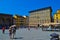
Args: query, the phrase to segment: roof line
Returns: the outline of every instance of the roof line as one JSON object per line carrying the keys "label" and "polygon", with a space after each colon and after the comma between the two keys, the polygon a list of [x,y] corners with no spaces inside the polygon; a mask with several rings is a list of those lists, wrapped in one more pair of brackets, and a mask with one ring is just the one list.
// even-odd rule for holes
{"label": "roof line", "polygon": [[34,12],[43,10],[50,9],[52,13],[52,8],[50,7],[44,7],[46,8],[42,8],[30,11],[28,12],[30,13]]}

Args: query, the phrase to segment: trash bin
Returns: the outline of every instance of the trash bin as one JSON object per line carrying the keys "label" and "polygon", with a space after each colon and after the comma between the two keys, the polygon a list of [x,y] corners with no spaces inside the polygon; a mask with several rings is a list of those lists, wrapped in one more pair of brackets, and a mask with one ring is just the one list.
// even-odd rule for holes
{"label": "trash bin", "polygon": [[53,33],[49,35],[51,36],[50,40],[59,40],[59,34]]}

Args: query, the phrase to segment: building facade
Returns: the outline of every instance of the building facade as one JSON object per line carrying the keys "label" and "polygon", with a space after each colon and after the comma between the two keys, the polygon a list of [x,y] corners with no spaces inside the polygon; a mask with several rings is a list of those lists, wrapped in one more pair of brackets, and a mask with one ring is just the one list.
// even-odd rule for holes
{"label": "building facade", "polygon": [[29,27],[29,16],[26,16],[26,21],[25,19],[26,23],[26,25],[25,23],[26,27]]}
{"label": "building facade", "polygon": [[57,13],[54,14],[54,22],[56,23],[60,23],[60,10],[57,10]]}
{"label": "building facade", "polygon": [[19,16],[20,15],[15,15],[13,21],[14,24],[18,26],[16,27],[22,27],[20,28],[27,27],[28,23],[27,21],[27,17]]}
{"label": "building facade", "polygon": [[13,16],[9,14],[6,14],[0,13],[0,28],[2,28],[2,26],[6,26],[4,27],[9,28],[9,25],[10,27],[13,23]]}
{"label": "building facade", "polygon": [[28,27],[29,25],[29,16],[24,16],[26,17],[23,16],[24,19],[23,20],[24,23],[23,23],[25,27]]}
{"label": "building facade", "polygon": [[35,26],[40,25],[46,23],[51,23],[52,22],[51,18],[52,20],[52,13],[51,15],[52,10],[51,7],[48,7],[44,8],[35,10],[28,12],[30,13],[29,20],[29,26]]}
{"label": "building facade", "polygon": [[15,15],[13,18],[13,24],[17,26],[18,28],[20,25],[20,16]]}

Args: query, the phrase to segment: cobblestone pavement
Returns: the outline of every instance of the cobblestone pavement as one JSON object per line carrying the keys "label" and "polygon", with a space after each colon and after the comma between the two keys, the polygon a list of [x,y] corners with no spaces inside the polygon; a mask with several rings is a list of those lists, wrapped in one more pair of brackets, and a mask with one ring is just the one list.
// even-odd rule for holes
{"label": "cobblestone pavement", "polygon": [[[39,27],[38,29],[32,28],[29,30],[26,28],[21,28],[17,30],[16,34],[14,39],[10,39],[8,30],[5,31],[5,34],[2,34],[2,30],[0,30],[0,40],[50,40],[50,34],[54,32],[50,31],[42,31]],[[56,33],[60,35],[60,32],[55,32],[55,34]]]}

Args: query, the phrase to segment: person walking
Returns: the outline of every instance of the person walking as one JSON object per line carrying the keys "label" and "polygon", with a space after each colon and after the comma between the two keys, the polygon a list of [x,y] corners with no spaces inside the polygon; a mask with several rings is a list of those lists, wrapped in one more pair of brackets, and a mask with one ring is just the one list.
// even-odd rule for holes
{"label": "person walking", "polygon": [[16,27],[12,27],[13,35],[13,39],[14,37],[14,36],[16,33]]}
{"label": "person walking", "polygon": [[5,31],[5,26],[2,26],[2,32],[4,35]]}
{"label": "person walking", "polygon": [[12,37],[12,28],[10,26],[9,31],[9,35],[11,39]]}
{"label": "person walking", "polygon": [[13,26],[10,26],[9,30],[9,34],[10,38],[14,38],[14,36],[16,32],[16,25],[11,25]]}
{"label": "person walking", "polygon": [[30,30],[30,26],[28,26],[28,30]]}
{"label": "person walking", "polygon": [[38,23],[37,27],[38,25],[38,29],[40,25]]}

